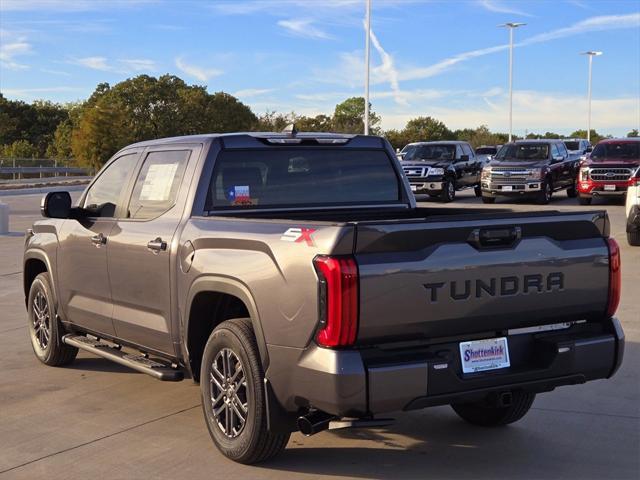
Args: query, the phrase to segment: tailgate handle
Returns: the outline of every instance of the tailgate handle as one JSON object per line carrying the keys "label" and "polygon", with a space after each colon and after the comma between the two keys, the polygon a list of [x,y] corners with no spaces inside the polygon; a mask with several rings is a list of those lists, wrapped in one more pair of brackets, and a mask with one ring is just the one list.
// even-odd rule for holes
{"label": "tailgate handle", "polygon": [[519,242],[522,236],[522,231],[521,227],[517,226],[515,227],[489,228],[479,228],[472,231],[467,241],[470,244],[477,249],[504,248],[512,247]]}

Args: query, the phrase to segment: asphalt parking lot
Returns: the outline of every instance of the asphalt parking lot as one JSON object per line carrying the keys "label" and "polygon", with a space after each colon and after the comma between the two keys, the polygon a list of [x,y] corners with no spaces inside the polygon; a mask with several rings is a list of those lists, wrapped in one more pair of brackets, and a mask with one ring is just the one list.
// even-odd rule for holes
{"label": "asphalt parking lot", "polygon": [[[530,413],[519,423],[500,429],[484,429],[464,424],[448,406],[395,415],[397,424],[383,429],[324,432],[309,438],[294,433],[284,454],[272,462],[254,467],[241,466],[224,458],[211,443],[200,409],[199,388],[190,381],[166,384],[82,352],[72,367],[48,368],[36,361],[29,344],[21,282],[22,234],[38,216],[40,195],[17,195],[0,197],[11,208],[10,235],[0,237],[0,456],[0,478],[128,479],[201,478],[392,478],[396,479],[435,478],[604,478],[613,479],[640,478],[640,248],[627,246],[624,230],[624,209],[622,205],[597,202],[591,207],[582,207],[559,192],[549,206],[509,204],[514,210],[525,211],[543,209],[578,210],[607,208],[611,219],[612,234],[622,246],[623,274],[623,293],[618,315],[625,329],[627,341],[624,364],[614,379],[561,388],[538,397]],[[470,192],[463,192],[452,206],[481,204]],[[500,201],[491,207],[504,208],[506,204]]]}

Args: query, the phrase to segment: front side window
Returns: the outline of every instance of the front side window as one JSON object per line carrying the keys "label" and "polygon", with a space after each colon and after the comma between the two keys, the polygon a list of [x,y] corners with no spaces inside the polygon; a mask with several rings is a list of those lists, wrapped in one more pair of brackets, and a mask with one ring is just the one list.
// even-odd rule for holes
{"label": "front side window", "polygon": [[496,156],[496,160],[523,161],[547,160],[549,156],[549,145],[537,143],[535,144],[511,144],[505,145],[501,148]]}
{"label": "front side window", "polygon": [[468,155],[470,159],[474,157],[473,151],[472,150],[468,144],[462,144],[462,148],[465,155]]}
{"label": "front side window", "polygon": [[128,217],[135,219],[149,219],[154,218],[164,213],[174,206],[178,192],[191,151],[187,150],[149,152],[136,180],[128,210]]}
{"label": "front side window", "polygon": [[399,179],[391,160],[383,150],[334,149],[323,147],[319,148],[279,148],[223,151],[216,160],[206,209],[267,208],[298,208],[302,207],[392,203],[400,200]]}
{"label": "front side window", "polygon": [[121,194],[126,185],[126,180],[135,166],[135,161],[137,157],[138,153],[131,153],[119,157],[107,166],[99,175],[96,180],[87,192],[83,206],[85,209],[89,210],[91,215],[97,217],[114,217],[116,208],[120,199]]}

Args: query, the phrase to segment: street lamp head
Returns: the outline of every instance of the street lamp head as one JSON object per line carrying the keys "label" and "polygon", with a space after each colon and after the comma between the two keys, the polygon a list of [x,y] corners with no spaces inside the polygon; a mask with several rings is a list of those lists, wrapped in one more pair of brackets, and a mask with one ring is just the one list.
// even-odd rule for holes
{"label": "street lamp head", "polygon": [[602,55],[604,53],[601,51],[587,51],[585,52],[581,52],[581,55],[598,56]]}
{"label": "street lamp head", "polygon": [[507,23],[498,25],[498,27],[502,27],[515,28],[526,25],[526,23],[518,22],[509,22]]}

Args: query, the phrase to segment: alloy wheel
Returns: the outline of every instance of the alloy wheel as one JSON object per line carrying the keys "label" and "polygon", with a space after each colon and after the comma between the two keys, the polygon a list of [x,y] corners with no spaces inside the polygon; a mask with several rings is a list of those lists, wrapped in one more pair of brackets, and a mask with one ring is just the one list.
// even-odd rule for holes
{"label": "alloy wheel", "polygon": [[38,291],[33,301],[33,306],[32,323],[35,336],[40,349],[45,350],[49,344],[51,336],[51,320],[48,302],[46,297],[42,291]]}
{"label": "alloy wheel", "polygon": [[223,348],[216,356],[210,368],[209,377],[211,406],[215,422],[224,435],[229,438],[236,438],[242,431],[246,423],[249,409],[247,382],[243,366],[238,356],[230,348]]}

